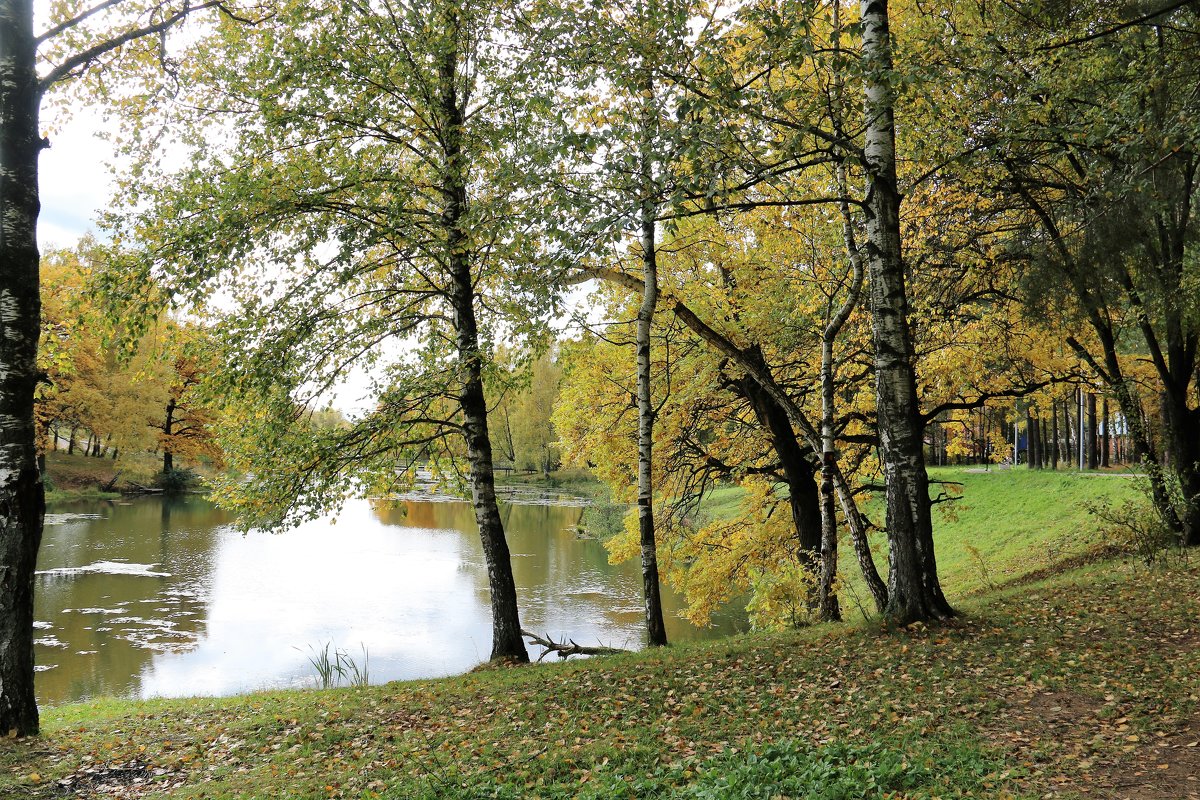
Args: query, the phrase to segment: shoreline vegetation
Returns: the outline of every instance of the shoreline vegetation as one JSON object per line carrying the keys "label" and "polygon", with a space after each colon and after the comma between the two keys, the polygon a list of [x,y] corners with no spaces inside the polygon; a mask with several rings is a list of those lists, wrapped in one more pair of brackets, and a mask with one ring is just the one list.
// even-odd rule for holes
{"label": "shoreline vegetation", "polygon": [[[1137,556],[1137,544],[1087,509],[1137,500],[1136,481],[1094,481],[1073,473],[939,469],[932,477],[964,482],[964,498],[936,519],[940,572],[963,617],[950,623],[890,628],[875,618],[776,633],[752,633],[717,641],[538,667],[488,668],[450,678],[331,690],[276,691],[232,697],[159,700],[104,699],[44,709],[42,736],[0,745],[0,796],[408,798],[629,797],[864,797],[927,798],[1185,798],[1200,795],[1200,636],[1200,567],[1182,551],[1169,551],[1150,566]],[[584,494],[586,475],[508,481]],[[709,514],[735,507],[737,490],[722,490],[709,506]]]}

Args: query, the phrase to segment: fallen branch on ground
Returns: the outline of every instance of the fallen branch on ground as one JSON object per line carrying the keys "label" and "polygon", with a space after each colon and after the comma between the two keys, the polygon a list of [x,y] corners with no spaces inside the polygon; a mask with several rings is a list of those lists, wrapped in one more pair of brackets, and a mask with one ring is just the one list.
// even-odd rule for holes
{"label": "fallen branch on ground", "polygon": [[544,638],[522,628],[521,634],[533,643],[545,648],[544,652],[537,658],[538,663],[553,651],[561,659],[566,659],[573,655],[609,655],[628,652],[628,650],[604,646],[586,646],[580,645],[573,640],[561,643],[552,641],[548,635]]}
{"label": "fallen branch on ground", "polygon": [[110,480],[101,486],[101,492],[111,492],[115,486],[123,471],[118,470],[111,480]]}

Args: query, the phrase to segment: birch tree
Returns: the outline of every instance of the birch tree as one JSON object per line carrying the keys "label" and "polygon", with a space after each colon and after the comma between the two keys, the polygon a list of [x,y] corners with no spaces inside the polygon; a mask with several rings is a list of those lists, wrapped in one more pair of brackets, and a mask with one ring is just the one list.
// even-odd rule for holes
{"label": "birch tree", "polygon": [[16,736],[37,733],[38,719],[33,688],[33,579],[44,511],[44,491],[37,470],[32,398],[39,378],[36,362],[40,309],[38,293],[39,258],[36,233],[39,211],[38,160],[40,151],[51,144],[39,131],[41,107],[50,90],[116,58],[156,57],[168,31],[189,16],[206,10],[236,16],[233,4],[221,0],[145,2],[141,0],[110,0],[92,5],[76,1],[56,4],[46,30],[34,32],[33,0],[0,0],[0,326],[0,509],[0,731]]}
{"label": "birch tree", "polygon": [[928,478],[924,457],[924,423],[919,408],[900,224],[901,197],[897,180],[894,71],[887,0],[863,0],[860,6],[864,81],[864,114],[863,155],[867,178],[864,209],[867,220],[865,255],[873,329],[876,390],[876,408],[880,455],[885,477],[889,544],[888,617],[901,623],[950,616],[954,613],[941,589],[935,560]]}
{"label": "birch tree", "polygon": [[638,460],[636,501],[648,643],[658,646],[667,644],[661,604],[655,528],[654,445],[655,399],[652,394],[652,329],[659,296],[658,263],[662,223],[683,193],[679,166],[699,140],[695,117],[687,112],[686,90],[666,77],[688,67],[694,35],[687,26],[703,9],[685,0],[640,0],[628,7],[597,3],[555,8],[543,21],[542,44],[563,70],[564,102],[580,104],[573,121],[579,134],[586,166],[576,189],[592,203],[591,228],[609,248],[590,260],[609,263],[619,261],[623,252],[635,252],[641,277],[635,341]]}

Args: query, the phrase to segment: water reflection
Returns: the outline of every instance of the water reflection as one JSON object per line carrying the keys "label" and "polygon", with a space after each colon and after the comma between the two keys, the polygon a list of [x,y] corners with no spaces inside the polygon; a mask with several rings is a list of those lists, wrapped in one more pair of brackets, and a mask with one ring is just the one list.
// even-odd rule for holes
{"label": "water reflection", "polygon": [[[236,533],[228,514],[199,499],[146,499],[131,502],[57,507],[48,521],[39,563],[37,592],[39,700],[52,704],[104,694],[133,696],[227,694],[267,687],[301,685],[311,681],[310,650],[331,641],[361,659],[360,644],[369,649],[372,682],[458,673],[485,659],[491,648],[486,568],[470,505],[462,502],[382,501],[349,502],[335,523],[320,519],[285,534]],[[525,627],[578,640],[635,647],[641,644],[640,572],[636,564],[612,566],[601,544],[574,536],[580,508],[546,503],[537,505],[509,504],[502,506]],[[727,634],[739,623],[733,615],[703,632],[675,617],[679,599],[667,594],[668,632],[676,640]]]}
{"label": "water reflection", "polygon": [[140,695],[140,676],[158,654],[186,651],[206,635],[206,609],[209,596],[217,531],[232,520],[229,515],[207,503],[187,498],[145,502],[59,505],[49,513],[39,557],[36,593],[38,696],[44,703],[107,694]]}

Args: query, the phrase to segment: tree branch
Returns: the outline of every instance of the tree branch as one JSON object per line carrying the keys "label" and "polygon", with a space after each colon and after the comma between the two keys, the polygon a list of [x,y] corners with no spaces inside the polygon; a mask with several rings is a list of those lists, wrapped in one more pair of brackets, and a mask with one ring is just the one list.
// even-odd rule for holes
{"label": "tree branch", "polygon": [[552,641],[548,635],[544,638],[529,631],[522,629],[521,634],[533,643],[545,648],[544,652],[536,659],[540,663],[549,653],[553,652],[561,659],[566,659],[573,655],[586,655],[590,656],[619,654],[629,652],[624,649],[605,646],[586,646],[580,645],[573,640],[561,643]]}

